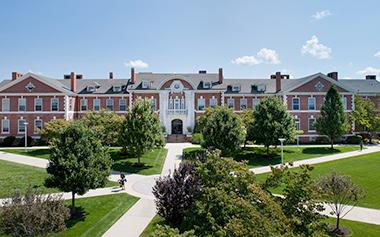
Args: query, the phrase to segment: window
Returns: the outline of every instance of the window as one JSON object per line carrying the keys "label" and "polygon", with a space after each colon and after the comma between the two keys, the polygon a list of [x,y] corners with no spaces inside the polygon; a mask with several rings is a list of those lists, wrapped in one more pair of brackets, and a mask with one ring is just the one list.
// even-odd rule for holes
{"label": "window", "polygon": [[300,108],[300,99],[298,98],[292,98],[292,110],[299,110]]}
{"label": "window", "polygon": [[10,132],[9,128],[10,130],[10,121],[8,119],[4,118],[2,121],[2,133],[8,133]]}
{"label": "window", "polygon": [[69,110],[72,111],[73,109],[74,99],[70,98],[69,101]]}
{"label": "window", "polygon": [[254,108],[260,103],[260,99],[256,98],[254,98],[253,101],[253,108]]}
{"label": "window", "polygon": [[311,131],[316,131],[316,129],[315,125],[316,119],[314,118],[309,118],[308,121],[308,130]]}
{"label": "window", "polygon": [[243,98],[241,99],[240,100],[240,110],[243,110],[247,108],[247,99]]}
{"label": "window", "polygon": [[156,99],[155,98],[151,98],[150,103],[152,110],[155,111],[157,110],[156,101]]}
{"label": "window", "polygon": [[107,99],[106,102],[106,109],[110,111],[113,111],[113,106],[114,102],[113,99]]}
{"label": "window", "polygon": [[87,88],[87,92],[95,92],[96,91],[96,87],[94,86],[88,86]]}
{"label": "window", "polygon": [[100,99],[96,98],[97,99],[93,99],[93,110],[95,111],[99,111],[100,109]]}
{"label": "window", "polygon": [[343,96],[342,99],[343,109],[346,110],[347,110],[347,97]]}
{"label": "window", "polygon": [[203,87],[204,89],[208,89],[211,88],[211,83],[209,82],[203,82]]}
{"label": "window", "polygon": [[294,119],[295,123],[296,130],[301,130],[300,127],[300,119],[298,118],[296,118]]}
{"label": "window", "polygon": [[24,98],[19,98],[18,101],[18,111],[26,111],[26,99]]}
{"label": "window", "polygon": [[35,110],[36,111],[42,111],[42,98],[35,98],[34,102]]}
{"label": "window", "polygon": [[3,112],[7,112],[10,111],[10,99],[8,98],[3,98],[2,101],[2,110]]}
{"label": "window", "polygon": [[59,99],[57,98],[52,98],[51,101],[51,111],[58,111],[59,109]]}
{"label": "window", "polygon": [[232,91],[235,92],[239,92],[240,90],[240,85],[233,85],[232,87]]}
{"label": "window", "polygon": [[205,99],[201,96],[202,97],[198,98],[198,110],[203,111],[205,107]]}
{"label": "window", "polygon": [[25,133],[25,120],[23,119],[19,119],[18,122],[18,133],[22,134]]}
{"label": "window", "polygon": [[38,134],[38,133],[42,128],[42,120],[40,119],[36,119],[34,122],[34,133],[37,134]]}
{"label": "window", "polygon": [[180,100],[177,95],[176,98],[174,100],[174,108],[175,110],[179,110],[181,108],[180,105],[181,105]]}
{"label": "window", "polygon": [[88,100],[86,99],[81,99],[80,101],[80,105],[81,111],[86,111],[87,110]]}
{"label": "window", "polygon": [[122,87],[120,86],[113,86],[113,92],[121,92],[122,91]]}
{"label": "window", "polygon": [[227,104],[228,108],[234,108],[234,99],[232,98],[228,98],[227,100]]}
{"label": "window", "polygon": [[217,105],[217,98],[216,100],[215,96],[212,96],[211,100],[210,98],[210,107],[215,108]]}
{"label": "window", "polygon": [[148,89],[150,85],[149,81],[143,81],[142,84],[142,88],[144,89]]}
{"label": "window", "polygon": [[308,110],[315,110],[316,108],[316,99],[313,97],[309,97],[308,100]]}
{"label": "window", "polygon": [[119,100],[119,111],[126,111],[126,99],[123,98]]}

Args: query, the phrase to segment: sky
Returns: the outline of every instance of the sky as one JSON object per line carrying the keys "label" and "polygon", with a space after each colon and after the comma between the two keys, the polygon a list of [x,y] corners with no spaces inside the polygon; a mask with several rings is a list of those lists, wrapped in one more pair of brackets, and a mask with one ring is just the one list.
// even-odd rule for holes
{"label": "sky", "polygon": [[340,78],[364,78],[366,74],[376,74],[380,79],[380,0],[335,0],[267,0],[263,1],[249,0],[70,0],[23,0],[2,0],[0,6],[0,80],[10,78],[12,71],[40,73],[55,78],[63,78],[63,75],[71,72],[82,73],[85,78],[107,78],[109,72],[114,72],[114,78],[129,78],[131,65],[135,67],[137,72],[161,72],[184,73],[206,70],[210,72],[216,72],[220,66],[224,69],[224,76],[228,78],[269,78],[270,74],[279,71],[297,78],[320,72],[325,73],[338,70]]}

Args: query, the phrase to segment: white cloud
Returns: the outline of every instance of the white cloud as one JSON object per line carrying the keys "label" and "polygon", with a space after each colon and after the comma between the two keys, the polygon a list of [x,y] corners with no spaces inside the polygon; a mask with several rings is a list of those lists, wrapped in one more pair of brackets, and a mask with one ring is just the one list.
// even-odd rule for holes
{"label": "white cloud", "polygon": [[368,75],[372,74],[373,75],[380,75],[380,68],[368,67],[365,68],[365,69],[357,71],[357,74],[362,75]]}
{"label": "white cloud", "polygon": [[125,63],[124,62],[125,66],[137,68],[148,68],[149,65],[145,62],[141,60],[131,60],[129,61],[127,62],[129,63]]}
{"label": "white cloud", "polygon": [[263,48],[258,52],[257,51],[256,55],[246,56],[242,56],[235,59],[231,61],[233,64],[242,65],[247,65],[249,66],[261,64],[279,64],[281,63],[279,59],[279,57],[275,50],[271,49]]}
{"label": "white cloud", "polygon": [[322,11],[318,11],[314,14],[312,16],[313,19],[316,20],[320,20],[329,16],[332,15],[330,11],[328,10],[324,10]]}
{"label": "white cloud", "polygon": [[302,54],[309,54],[314,57],[318,59],[328,59],[331,57],[332,49],[321,43],[319,43],[317,36],[313,35],[310,40],[306,41],[305,45],[303,45],[301,50]]}
{"label": "white cloud", "polygon": [[378,58],[380,58],[380,51],[378,52],[374,55],[374,56]]}

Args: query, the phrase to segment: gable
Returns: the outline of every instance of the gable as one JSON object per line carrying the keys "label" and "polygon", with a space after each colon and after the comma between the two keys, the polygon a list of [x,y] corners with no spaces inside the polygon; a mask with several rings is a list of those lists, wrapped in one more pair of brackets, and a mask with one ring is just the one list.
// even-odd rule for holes
{"label": "gable", "polygon": [[336,84],[331,82],[328,80],[322,77],[318,77],[314,79],[313,79],[310,81],[304,84],[303,84],[296,88],[290,91],[293,92],[316,92],[314,93],[323,92],[327,92],[333,84],[335,85],[339,93],[340,92],[347,92],[349,91],[345,89]]}
{"label": "gable", "polygon": [[180,81],[182,84],[184,88],[189,89],[193,89],[193,86],[188,82],[182,79],[172,79],[168,81],[167,81],[162,85],[160,89],[165,89],[170,88],[173,82],[176,81]]}
{"label": "gable", "polygon": [[5,89],[0,92],[4,93],[61,93],[61,91],[57,90],[46,84],[30,76]]}

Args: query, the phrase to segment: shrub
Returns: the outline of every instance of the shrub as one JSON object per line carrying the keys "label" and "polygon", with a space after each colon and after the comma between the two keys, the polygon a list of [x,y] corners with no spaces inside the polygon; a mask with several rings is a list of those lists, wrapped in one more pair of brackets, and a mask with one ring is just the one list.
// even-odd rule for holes
{"label": "shrub", "polygon": [[196,235],[194,235],[194,230],[190,231],[187,231],[181,234],[179,230],[176,228],[171,228],[170,226],[164,225],[158,225],[157,227],[151,236],[160,237],[196,237]]}
{"label": "shrub", "polygon": [[[25,137],[19,137],[18,139],[17,137],[13,143],[13,146],[20,147],[24,147],[25,145]],[[30,136],[28,136],[27,139],[27,146],[31,146],[33,141],[33,138]]]}
{"label": "shrub", "polygon": [[184,160],[188,160],[201,159],[205,157],[207,150],[208,149],[202,148],[185,148],[184,150],[183,148],[183,153],[182,157]]}
{"label": "shrub", "polygon": [[0,230],[6,234],[13,236],[35,236],[39,235],[43,236],[53,232],[63,231],[65,228],[65,222],[69,217],[69,212],[68,208],[64,206],[64,202],[61,196],[43,195],[40,192],[29,187],[24,196],[20,191],[15,192],[8,202],[5,202],[0,214]]}
{"label": "shrub", "polygon": [[315,143],[318,144],[329,144],[330,142],[329,138],[324,136],[319,136],[318,138],[317,136]]}
{"label": "shrub", "polygon": [[192,136],[192,143],[195,144],[201,144],[203,141],[203,137],[201,133],[194,133]]}
{"label": "shrub", "polygon": [[9,147],[12,146],[16,139],[16,137],[14,136],[8,136],[4,138],[1,144],[1,145],[5,147]]}
{"label": "shrub", "polygon": [[360,144],[361,140],[361,137],[357,136],[349,136],[345,139],[344,143],[349,144]]}

